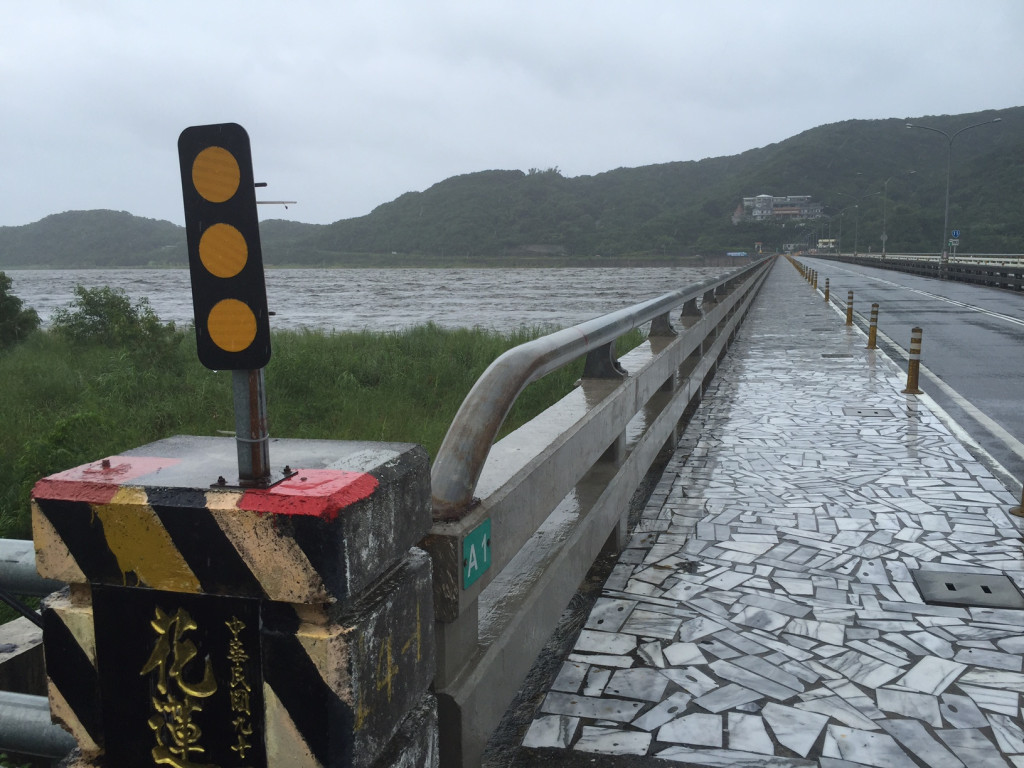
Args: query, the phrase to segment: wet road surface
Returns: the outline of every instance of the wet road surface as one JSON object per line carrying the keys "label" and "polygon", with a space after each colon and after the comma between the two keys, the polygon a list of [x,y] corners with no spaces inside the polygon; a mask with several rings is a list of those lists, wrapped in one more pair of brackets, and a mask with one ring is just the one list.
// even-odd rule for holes
{"label": "wet road surface", "polygon": [[879,331],[905,352],[914,326],[923,328],[922,365],[927,369],[920,387],[936,400],[975,440],[999,462],[1018,483],[1024,475],[1024,293],[920,277],[892,271],[805,257],[801,261],[819,273],[819,291],[824,291],[824,278],[829,277],[832,298],[845,306],[848,290],[854,290],[854,308],[866,324],[872,302],[880,304]]}

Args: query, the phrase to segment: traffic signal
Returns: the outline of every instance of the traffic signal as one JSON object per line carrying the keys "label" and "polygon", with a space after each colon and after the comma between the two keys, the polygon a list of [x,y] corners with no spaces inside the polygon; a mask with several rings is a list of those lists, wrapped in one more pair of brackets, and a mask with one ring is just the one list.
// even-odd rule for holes
{"label": "traffic signal", "polygon": [[215,370],[252,370],[264,367],[270,359],[270,332],[249,139],[245,129],[234,123],[187,127],[180,135],[178,144],[198,353],[202,365]]}

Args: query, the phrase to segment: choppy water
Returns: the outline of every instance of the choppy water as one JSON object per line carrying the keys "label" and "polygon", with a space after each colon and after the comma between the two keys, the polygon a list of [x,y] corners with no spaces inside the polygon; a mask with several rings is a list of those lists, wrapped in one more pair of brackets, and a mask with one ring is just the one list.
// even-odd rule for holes
{"label": "choppy water", "polygon": [[[566,327],[726,272],[725,267],[660,268],[466,269],[283,269],[267,270],[266,281],[272,328],[287,329],[307,328],[329,330],[394,330],[430,322],[446,327],[482,327],[502,331],[522,327]],[[145,296],[161,320],[182,325],[193,322],[189,272],[183,269],[112,270],[12,270],[13,292],[48,322],[54,310],[72,302],[75,285],[121,287],[134,301]]]}

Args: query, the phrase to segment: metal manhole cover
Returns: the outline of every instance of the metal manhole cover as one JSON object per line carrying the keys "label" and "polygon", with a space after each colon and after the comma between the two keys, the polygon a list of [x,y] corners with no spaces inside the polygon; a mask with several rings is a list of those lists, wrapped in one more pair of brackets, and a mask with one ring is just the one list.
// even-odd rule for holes
{"label": "metal manhole cover", "polygon": [[851,358],[854,356],[848,353],[823,353],[821,356],[824,358]]}
{"label": "metal manhole cover", "polygon": [[843,407],[844,415],[860,417],[894,417],[891,410],[883,408],[849,407]]}
{"label": "metal manhole cover", "polygon": [[1024,608],[1024,598],[1010,578],[1003,574],[974,574],[957,572],[929,571],[913,570],[911,574],[926,603],[938,605],[984,607],[1018,609]]}

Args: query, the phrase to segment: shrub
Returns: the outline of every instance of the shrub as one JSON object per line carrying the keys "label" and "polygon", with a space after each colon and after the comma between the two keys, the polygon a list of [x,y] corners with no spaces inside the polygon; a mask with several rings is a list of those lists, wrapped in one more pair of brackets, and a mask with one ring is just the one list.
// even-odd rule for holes
{"label": "shrub", "polygon": [[23,308],[23,301],[9,292],[14,281],[0,270],[0,350],[9,347],[23,340],[40,326],[40,320],[35,310],[30,308]]}
{"label": "shrub", "polygon": [[55,311],[51,326],[52,332],[69,341],[76,343],[99,343],[109,346],[120,346],[135,350],[158,352],[165,350],[176,343],[178,335],[173,323],[163,325],[144,297],[133,304],[123,290],[104,286],[91,289],[79,285],[74,288],[75,298],[69,306]]}

